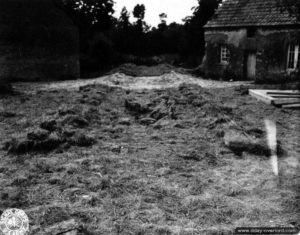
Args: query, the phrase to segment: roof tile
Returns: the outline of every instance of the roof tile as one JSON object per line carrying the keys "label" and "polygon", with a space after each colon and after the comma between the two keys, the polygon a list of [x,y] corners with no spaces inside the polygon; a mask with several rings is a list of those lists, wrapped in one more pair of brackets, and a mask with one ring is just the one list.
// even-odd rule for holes
{"label": "roof tile", "polygon": [[226,0],[222,5],[216,12],[212,18],[205,26],[205,28],[235,27],[256,26],[269,26],[292,25],[300,25],[300,23],[297,18],[292,16],[286,11],[281,10],[277,5],[277,0]]}

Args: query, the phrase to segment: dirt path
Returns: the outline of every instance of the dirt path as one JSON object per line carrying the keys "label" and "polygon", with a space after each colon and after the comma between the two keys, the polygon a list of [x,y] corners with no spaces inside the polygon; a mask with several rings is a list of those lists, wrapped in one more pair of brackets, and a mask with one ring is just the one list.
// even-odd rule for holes
{"label": "dirt path", "polygon": [[15,89],[20,91],[24,91],[28,93],[35,92],[39,90],[56,90],[60,89],[75,90],[82,86],[90,84],[101,84],[110,86],[115,87],[119,87],[130,90],[151,89],[164,89],[168,88],[177,87],[184,83],[191,84],[196,84],[202,87],[207,88],[225,88],[243,85],[244,84],[251,84],[248,82],[224,82],[220,81],[206,80],[201,78],[197,78],[190,75],[177,73],[177,72],[172,71],[161,76],[143,77],[134,77],[126,75],[121,73],[117,73],[93,79],[82,79],[59,82],[52,82],[18,83],[14,84]]}

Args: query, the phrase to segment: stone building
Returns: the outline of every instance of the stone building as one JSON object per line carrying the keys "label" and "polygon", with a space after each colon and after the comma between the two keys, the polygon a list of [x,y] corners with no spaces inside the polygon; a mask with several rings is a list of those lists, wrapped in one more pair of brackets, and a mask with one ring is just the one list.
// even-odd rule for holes
{"label": "stone building", "polygon": [[6,81],[10,82],[17,81],[30,81],[75,78],[79,78],[79,41],[78,30],[66,14],[56,6],[52,0],[0,0],[0,82]]}
{"label": "stone building", "polygon": [[280,79],[299,78],[299,59],[300,29],[300,23],[296,17],[292,16],[286,11],[278,6],[277,0],[226,0],[220,7],[212,18],[205,26],[206,55],[204,61],[205,72],[207,76],[223,78],[242,79],[262,81],[270,80],[273,81]]}

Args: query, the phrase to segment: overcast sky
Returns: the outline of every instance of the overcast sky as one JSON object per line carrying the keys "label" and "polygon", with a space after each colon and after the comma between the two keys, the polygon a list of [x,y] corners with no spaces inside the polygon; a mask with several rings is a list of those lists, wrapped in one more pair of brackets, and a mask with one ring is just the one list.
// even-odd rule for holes
{"label": "overcast sky", "polygon": [[140,4],[145,4],[146,10],[145,21],[152,26],[156,26],[160,22],[158,14],[162,13],[166,13],[168,17],[166,22],[170,23],[173,22],[182,23],[182,19],[188,16],[192,15],[191,7],[197,6],[197,0],[114,0],[115,4],[114,6],[115,12],[114,16],[118,18],[123,7],[126,6],[129,12],[132,12],[135,5]]}

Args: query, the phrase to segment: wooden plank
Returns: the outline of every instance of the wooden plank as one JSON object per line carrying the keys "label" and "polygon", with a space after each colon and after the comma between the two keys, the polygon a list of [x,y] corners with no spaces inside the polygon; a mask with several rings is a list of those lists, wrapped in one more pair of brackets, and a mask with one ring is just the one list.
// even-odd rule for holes
{"label": "wooden plank", "polygon": [[261,90],[251,89],[250,88],[249,93],[252,97],[258,98],[257,99],[264,102],[268,104],[273,104],[273,105],[281,107],[283,105],[289,105],[296,104],[300,103],[300,94],[299,90]]}
{"label": "wooden plank", "polygon": [[300,98],[300,94],[299,97],[297,94],[297,96],[283,95],[272,95],[271,97],[276,99],[281,98]]}
{"label": "wooden plank", "polygon": [[267,92],[269,91],[265,92],[269,95],[300,95],[300,92],[294,91],[296,92],[289,92],[291,91],[283,92],[279,91],[281,92]]}
{"label": "wooden plank", "polygon": [[272,104],[277,105],[292,104],[300,103],[300,99],[296,98],[290,98],[292,99],[288,98],[290,99],[277,99],[272,101]]}
{"label": "wooden plank", "polygon": [[295,93],[281,92],[267,92],[267,95],[272,95],[270,96],[277,95],[286,95],[295,96],[300,95],[300,93]]}
{"label": "wooden plank", "polygon": [[275,98],[271,98],[273,97],[267,95],[266,92],[267,91],[261,90],[251,90],[250,88],[249,93],[252,97],[258,98],[257,99],[264,102],[268,104],[271,104],[274,99]]}
{"label": "wooden plank", "polygon": [[282,108],[300,108],[300,103],[298,104],[294,104],[282,105]]}

